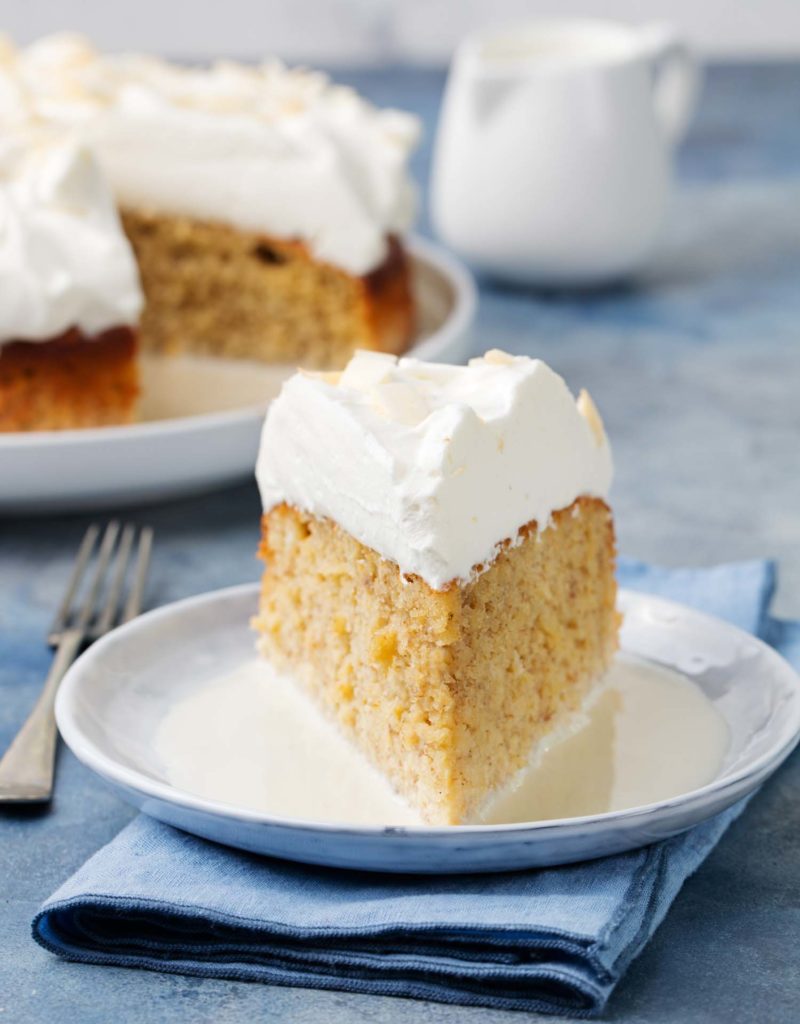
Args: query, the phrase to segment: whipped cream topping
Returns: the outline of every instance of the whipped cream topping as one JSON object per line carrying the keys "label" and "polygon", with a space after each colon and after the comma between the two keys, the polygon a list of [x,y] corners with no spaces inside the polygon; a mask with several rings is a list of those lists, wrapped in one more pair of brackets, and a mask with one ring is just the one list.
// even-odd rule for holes
{"label": "whipped cream topping", "polygon": [[612,476],[611,453],[599,415],[586,391],[576,402],[562,379],[540,360],[512,356],[494,350],[464,367],[435,364],[373,352],[358,351],[341,373],[293,375],[271,406],[264,424],[256,473],[265,512],[283,501],[318,517],[329,517],[364,544],[397,563],[402,573],[419,575],[434,589],[473,578],[477,566],[489,566],[503,541],[515,541],[520,527],[534,520],[543,531],[556,510],[568,507],[579,495],[607,498]]}
{"label": "whipped cream topping", "polygon": [[231,224],[237,228],[305,241],[317,258],[359,275],[378,267],[386,253],[386,235],[408,229],[417,203],[406,165],[420,133],[416,117],[395,110],[377,110],[349,88],[330,84],[324,74],[288,69],[275,61],[252,67],[225,61],[203,69],[176,66],[148,56],[98,54],[82,37],[56,34],[17,52],[8,42],[0,46],[0,126],[33,116],[75,131],[94,149],[109,176],[119,205]]}
{"label": "whipped cream topping", "polygon": [[46,341],[76,326],[89,335],[117,326],[135,324],[143,302],[137,268],[128,241],[124,236],[109,188],[90,151],[72,143],[52,140],[45,134],[0,141],[0,345],[12,339]]}

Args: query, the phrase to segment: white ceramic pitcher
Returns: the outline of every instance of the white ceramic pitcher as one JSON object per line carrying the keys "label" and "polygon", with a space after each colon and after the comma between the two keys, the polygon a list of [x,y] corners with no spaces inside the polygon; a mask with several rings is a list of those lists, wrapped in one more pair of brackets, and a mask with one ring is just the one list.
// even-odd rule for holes
{"label": "white ceramic pitcher", "polygon": [[698,69],[689,51],[668,26],[631,27],[612,22],[560,19],[532,22],[520,27],[469,36],[456,52],[447,85],[436,144],[431,202],[434,226],[444,241],[479,268],[509,280],[547,285],[593,285],[625,277],[645,263],[657,240],[669,195],[674,147],[684,133],[697,93]]}

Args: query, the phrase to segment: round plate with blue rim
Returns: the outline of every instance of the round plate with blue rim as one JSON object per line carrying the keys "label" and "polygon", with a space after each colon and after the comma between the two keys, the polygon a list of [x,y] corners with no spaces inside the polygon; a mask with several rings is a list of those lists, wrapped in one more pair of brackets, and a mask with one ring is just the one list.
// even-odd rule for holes
{"label": "round plate with blue rim", "polygon": [[623,652],[682,673],[700,688],[728,725],[728,749],[714,778],[702,787],[653,804],[582,817],[499,825],[432,827],[362,826],[273,816],[233,803],[216,802],[172,786],[153,741],[168,711],[195,689],[234,670],[254,657],[254,638],[248,622],[258,603],[258,586],[250,584],[197,596],[147,613],[97,642],[72,666],[59,691],[56,711],[60,732],[76,756],[139,810],[180,829],[244,850],[309,863],[374,871],[440,873],[495,871],[568,863],[636,848],[681,832],[724,810],[762,783],[790,753],[800,736],[800,678],[771,647],[727,623],[666,600],[624,591],[619,596],[624,619],[620,642]]}

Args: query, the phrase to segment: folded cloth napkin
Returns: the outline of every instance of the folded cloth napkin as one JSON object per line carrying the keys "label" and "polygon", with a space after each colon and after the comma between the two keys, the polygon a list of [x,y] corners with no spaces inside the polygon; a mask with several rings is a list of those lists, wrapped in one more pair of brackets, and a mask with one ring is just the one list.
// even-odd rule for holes
{"label": "folded cloth napkin", "polygon": [[[189,836],[142,815],[91,859],[47,901],[33,922],[34,937],[45,947],[71,960],[282,984],[397,995],[454,1003],[590,1016],[602,1010],[617,981],[660,923],[685,879],[695,871],[742,808],[740,804],[686,834],[634,852],[574,866],[494,875],[425,877],[390,876],[308,867],[244,854]],[[772,640],[800,662],[800,624],[776,623],[767,614],[775,577],[770,563],[750,562],[703,570],[665,570],[625,561],[620,571],[622,585],[677,599],[721,616]]]}

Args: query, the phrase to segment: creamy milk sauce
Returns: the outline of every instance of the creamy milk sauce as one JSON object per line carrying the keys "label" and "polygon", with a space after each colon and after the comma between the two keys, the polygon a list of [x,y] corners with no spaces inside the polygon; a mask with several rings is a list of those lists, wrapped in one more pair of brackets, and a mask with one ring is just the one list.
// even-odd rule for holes
{"label": "creamy milk sauce", "polygon": [[[174,706],[160,725],[155,745],[170,784],[208,799],[246,807],[275,816],[364,824],[420,825],[418,815],[393,793],[389,785],[310,703],[292,680],[275,672],[267,663],[253,659],[228,676],[206,684]],[[682,675],[640,660],[621,655],[588,705],[539,747],[534,760],[515,785],[495,798],[482,820],[488,823],[531,821],[597,813],[637,806],[674,796],[706,784],[716,776],[728,746],[728,729],[722,717],[694,683]]]}
{"label": "creamy milk sauce", "polygon": [[145,421],[153,421],[218,412],[222,412],[255,406],[263,406],[278,393],[283,382],[294,372],[294,368],[264,364],[249,361],[186,355],[163,357],[144,353],[140,358],[141,392],[139,407],[139,419]]}

